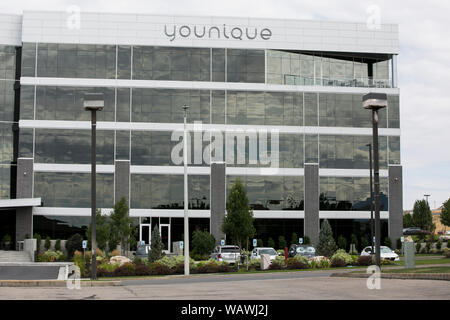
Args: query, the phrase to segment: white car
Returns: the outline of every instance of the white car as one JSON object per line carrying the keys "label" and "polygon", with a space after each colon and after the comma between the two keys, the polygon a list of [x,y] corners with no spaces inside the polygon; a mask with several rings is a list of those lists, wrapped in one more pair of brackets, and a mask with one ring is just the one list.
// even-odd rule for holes
{"label": "white car", "polygon": [[261,254],[268,254],[270,257],[270,261],[273,261],[278,255],[277,251],[273,248],[269,247],[255,247],[252,252],[251,255],[251,259],[259,259],[261,258]]}
{"label": "white car", "polygon": [[[380,255],[381,259],[383,259],[395,261],[399,261],[399,256],[388,247],[386,246],[380,246]],[[368,246],[364,248],[361,253],[361,256],[368,256],[372,254],[372,250],[371,246]],[[376,250],[375,248],[374,246],[374,250]]]}
{"label": "white car", "polygon": [[445,241],[450,240],[450,231],[446,231],[443,235],[440,236],[440,240]]}

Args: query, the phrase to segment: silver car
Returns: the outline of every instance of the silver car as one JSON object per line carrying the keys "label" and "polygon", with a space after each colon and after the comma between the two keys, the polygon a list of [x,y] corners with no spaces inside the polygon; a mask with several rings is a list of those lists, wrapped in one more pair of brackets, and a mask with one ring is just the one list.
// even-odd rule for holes
{"label": "silver car", "polygon": [[241,251],[239,247],[238,246],[230,245],[225,245],[223,246],[216,246],[214,250],[211,254],[211,258],[218,261],[224,261],[231,264],[234,263],[239,262],[241,258]]}

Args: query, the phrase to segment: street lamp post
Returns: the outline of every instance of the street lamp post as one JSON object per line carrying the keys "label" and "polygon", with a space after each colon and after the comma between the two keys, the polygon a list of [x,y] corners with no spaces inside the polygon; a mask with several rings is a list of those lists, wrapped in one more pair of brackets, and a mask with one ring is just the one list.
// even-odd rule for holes
{"label": "street lamp post", "polygon": [[424,196],[426,199],[427,204],[429,205],[428,198],[432,195],[426,194],[424,194]]}
{"label": "street lamp post", "polygon": [[380,202],[379,195],[380,191],[379,172],[379,158],[378,135],[378,111],[379,109],[387,107],[387,95],[382,93],[370,93],[363,96],[363,108],[372,110],[373,136],[374,179],[374,187],[375,209],[375,240],[376,244],[375,250],[376,264],[379,268],[381,266],[380,251],[380,238],[381,234],[380,225]]}
{"label": "street lamp post", "polygon": [[184,138],[183,140],[184,144],[183,151],[184,173],[184,274],[188,276],[190,272],[189,261],[189,229],[188,206],[188,180],[187,171],[188,153],[187,151],[188,149],[186,124],[187,122],[187,115],[189,106],[185,105],[183,106],[184,114]]}
{"label": "street lamp post", "polygon": [[370,222],[371,236],[370,240],[372,253],[374,252],[374,239],[373,241],[374,233],[374,228],[373,213],[374,209],[373,196],[373,191],[372,172],[372,145],[370,142],[369,144],[365,145],[369,147],[369,153],[370,181],[370,201],[371,215]]}
{"label": "street lamp post", "polygon": [[103,110],[104,104],[103,94],[86,94],[84,100],[84,109],[91,112],[91,248],[92,252],[91,273],[91,280],[96,280],[96,249],[97,245],[96,240],[96,112]]}

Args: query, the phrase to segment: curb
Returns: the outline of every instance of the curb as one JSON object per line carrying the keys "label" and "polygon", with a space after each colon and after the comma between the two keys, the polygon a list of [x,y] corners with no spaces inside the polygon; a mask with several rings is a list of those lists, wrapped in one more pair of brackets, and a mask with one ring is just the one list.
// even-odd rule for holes
{"label": "curb", "polygon": [[[0,287],[67,287],[67,280],[0,280]],[[81,280],[79,284],[83,287],[93,287],[114,286],[122,286],[122,281],[87,281]],[[76,284],[73,280],[68,282],[74,286]]]}
{"label": "curb", "polygon": [[[393,279],[416,280],[433,280],[450,281],[450,273],[424,273],[420,274],[408,273],[381,273],[381,278],[386,279]],[[336,277],[359,278],[368,278],[374,275],[368,274],[360,274],[352,273],[354,274],[346,273],[334,273],[329,276],[332,277]]]}

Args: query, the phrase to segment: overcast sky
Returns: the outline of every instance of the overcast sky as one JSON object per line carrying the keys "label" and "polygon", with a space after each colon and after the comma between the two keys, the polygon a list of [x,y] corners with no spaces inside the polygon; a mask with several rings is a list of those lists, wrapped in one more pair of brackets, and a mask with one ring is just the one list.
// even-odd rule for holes
{"label": "overcast sky", "polygon": [[21,13],[23,9],[34,10],[65,10],[69,6],[75,4],[85,11],[144,13],[256,17],[331,20],[357,22],[366,22],[368,18],[367,8],[376,4],[381,10],[381,23],[399,23],[400,35],[399,78],[401,113],[401,128],[402,132],[401,153],[403,167],[404,209],[411,209],[415,200],[424,198],[423,194],[431,194],[429,201],[432,208],[437,207],[450,197],[450,32],[450,20],[448,16],[450,5],[449,0],[412,0],[404,1],[382,0],[378,1],[350,0],[325,1],[321,0],[251,0],[128,0],[124,1],[106,0],[17,0],[0,2],[0,13]]}

